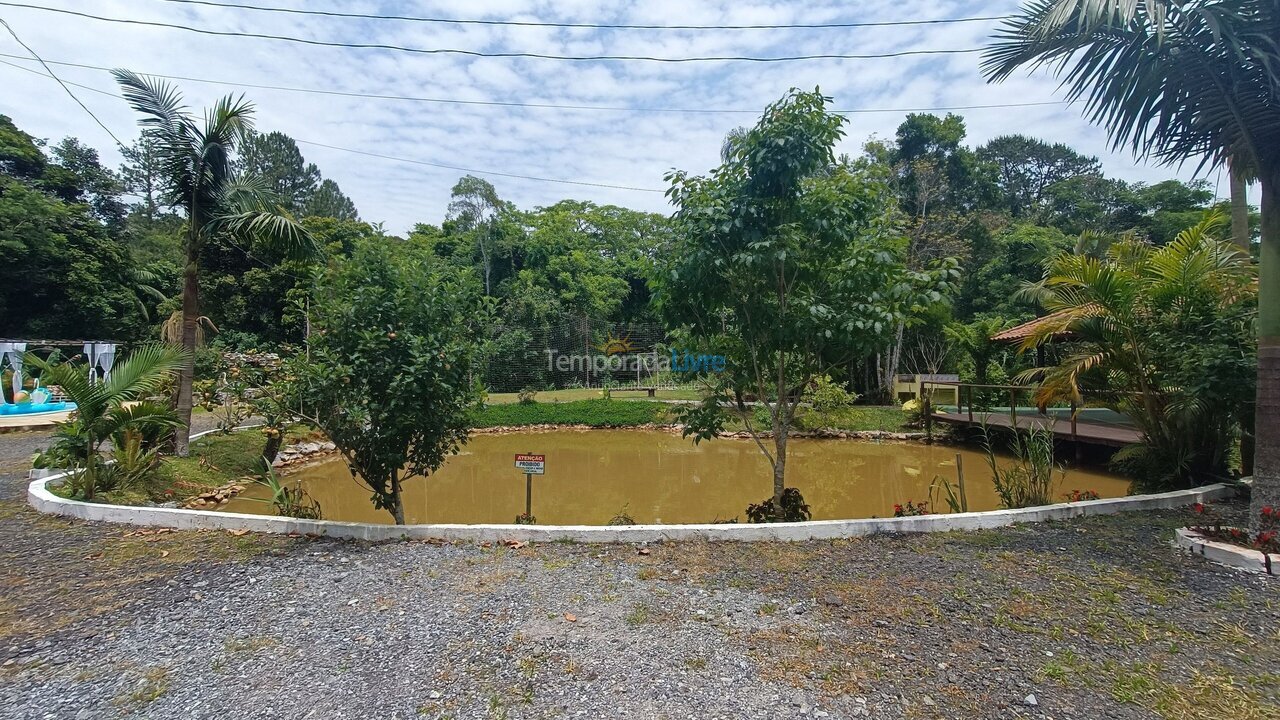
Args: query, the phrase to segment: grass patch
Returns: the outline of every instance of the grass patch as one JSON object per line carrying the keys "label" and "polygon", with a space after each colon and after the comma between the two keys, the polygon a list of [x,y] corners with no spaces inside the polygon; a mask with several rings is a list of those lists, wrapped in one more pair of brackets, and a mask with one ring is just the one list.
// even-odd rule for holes
{"label": "grass patch", "polygon": [[555,425],[584,425],[594,427],[631,427],[649,424],[671,423],[668,405],[656,402],[594,399],[557,403],[510,404],[488,405],[476,413],[472,419],[475,427],[517,426],[546,424]]}
{"label": "grass patch", "polygon": [[154,666],[148,668],[139,679],[135,689],[116,698],[116,705],[126,711],[138,710],[155,701],[167,691],[169,686],[168,669],[160,666]]}
{"label": "grass patch", "polygon": [[[535,399],[539,403],[561,403],[602,398],[602,391],[597,388],[573,388],[538,392]],[[701,400],[701,395],[697,389],[689,388],[678,388],[676,389],[658,389],[655,394],[655,400]],[[490,393],[485,400],[491,405],[518,403],[518,393]],[[622,390],[615,388],[613,400],[647,400],[647,393],[631,390]]]}

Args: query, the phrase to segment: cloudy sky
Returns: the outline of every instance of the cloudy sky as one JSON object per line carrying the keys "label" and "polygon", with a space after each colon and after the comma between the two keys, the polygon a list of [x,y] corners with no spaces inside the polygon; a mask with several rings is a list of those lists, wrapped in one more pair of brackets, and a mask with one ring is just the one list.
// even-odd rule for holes
{"label": "cloudy sky", "polygon": [[[282,41],[201,35],[175,29],[119,24],[32,9],[0,6],[0,16],[46,61],[110,67],[189,78],[177,82],[191,108],[202,108],[228,92],[243,92],[256,104],[258,129],[283,131],[298,140],[303,153],[353,198],[364,220],[384,222],[388,231],[402,232],[417,222],[439,223],[445,212],[450,188],[463,172],[329,149],[326,145],[410,160],[470,169],[492,181],[503,197],[529,208],[571,197],[667,213],[662,175],[673,167],[701,173],[716,164],[721,138],[734,126],[753,123],[760,110],[792,87],[819,88],[842,110],[893,109],[1055,101],[1056,82],[1047,76],[1022,76],[992,87],[981,80],[977,53],[869,59],[832,59],[769,63],[729,62],[668,63],[471,57],[315,46]],[[643,55],[669,57],[741,55],[878,54],[909,50],[978,49],[997,25],[996,21],[848,29],[717,30],[633,30],[460,25],[293,15],[152,0],[27,0],[32,5],[215,30],[280,35],[331,42],[400,45],[405,47],[567,55]],[[298,0],[259,0],[247,4],[367,13],[477,19],[605,24],[722,25],[894,21],[1000,15],[1016,10],[1017,2],[941,2],[937,0],[774,0],[633,0],[607,3],[588,0],[458,0],[435,2],[302,2]],[[99,149],[112,167],[120,161],[111,138],[51,80],[13,67],[39,68],[10,36],[0,35],[0,111],[37,138],[76,136]],[[1102,158],[1107,172],[1130,182],[1192,177],[1193,165],[1176,170],[1136,163],[1129,155],[1109,153],[1104,133],[1082,121],[1078,108],[1053,104],[1029,107],[962,110],[973,146],[1004,133],[1023,133],[1065,143]],[[419,98],[599,106],[632,110],[577,110],[469,105],[329,96],[263,88],[239,88],[195,79]],[[120,99],[74,87],[79,98],[122,140],[129,143],[137,134],[136,117]],[[854,154],[871,135],[892,136],[904,112],[853,113],[841,151]],[[113,92],[112,79],[101,70],[52,65],[62,79]],[[630,188],[596,187],[487,175],[479,170]],[[743,112],[652,112],[658,109],[747,111]],[[1207,178],[1223,194],[1227,188],[1216,172]]]}

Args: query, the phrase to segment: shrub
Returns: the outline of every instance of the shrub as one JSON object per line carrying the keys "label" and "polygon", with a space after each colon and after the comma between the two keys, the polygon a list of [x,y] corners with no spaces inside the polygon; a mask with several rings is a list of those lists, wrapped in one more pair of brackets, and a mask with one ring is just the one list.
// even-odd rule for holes
{"label": "shrub", "polygon": [[775,510],[774,498],[769,498],[758,504],[750,504],[745,511],[750,523],[788,522],[799,522],[811,520],[810,507],[806,504],[802,495],[797,488],[785,488],[781,497],[781,517]]}
{"label": "shrub", "polygon": [[1280,509],[1269,506],[1262,507],[1259,513],[1256,533],[1242,528],[1226,526],[1203,503],[1197,503],[1192,506],[1193,510],[1201,520],[1199,525],[1192,525],[1189,529],[1206,538],[1254,549],[1269,554],[1280,553]]}
{"label": "shrub", "polygon": [[1090,490],[1078,490],[1074,489],[1069,492],[1064,494],[1064,498],[1069,502],[1074,502],[1096,500],[1100,499],[1100,495],[1096,491]]}
{"label": "shrub", "polygon": [[905,504],[894,504],[894,510],[893,517],[905,517],[922,516],[931,514],[928,501],[923,501],[916,503],[908,499]]}
{"label": "shrub", "polygon": [[530,387],[525,387],[518,392],[518,402],[521,404],[527,405],[536,403],[536,397],[538,393],[537,389]]}
{"label": "shrub", "polygon": [[806,390],[801,400],[809,404],[812,417],[807,419],[805,424],[813,428],[834,426],[837,422],[840,412],[854,403],[859,397],[856,393],[850,392],[841,384],[834,382],[828,374],[815,379]]}

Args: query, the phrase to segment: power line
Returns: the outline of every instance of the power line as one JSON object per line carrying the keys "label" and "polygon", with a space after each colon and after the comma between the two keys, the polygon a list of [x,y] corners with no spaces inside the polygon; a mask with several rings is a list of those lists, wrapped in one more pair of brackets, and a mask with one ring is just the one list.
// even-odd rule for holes
{"label": "power line", "polygon": [[469,19],[377,14],[310,10],[202,0],[161,0],[170,3],[251,10],[255,11],[340,18],[385,20],[445,24],[559,28],[627,30],[766,30],[789,29],[841,29],[948,24],[1004,20],[1013,17],[1009,15],[887,21],[732,25],[671,25],[637,24],[587,23]]}
{"label": "power line", "polygon": [[[593,182],[541,177],[496,171],[477,169],[381,154],[301,139],[294,138],[295,142],[365,156],[406,163],[450,170],[478,175],[484,175],[579,186],[656,193],[665,193],[665,190]],[[68,84],[117,99],[120,99],[120,95],[78,83],[68,82]],[[44,77],[52,77],[36,70],[1,60],[0,63]]]}
{"label": "power line", "polygon": [[[760,114],[760,109],[674,108],[605,106],[503,101],[467,100],[387,94],[379,94],[248,83],[145,72],[150,76],[172,80],[257,89],[345,97],[445,104],[567,110],[688,114]],[[1005,103],[895,108],[857,108],[832,110],[834,114],[847,115],[859,114],[925,112],[1026,107],[1067,104],[1056,100],[1018,103]],[[111,68],[80,63],[48,61],[50,64],[109,72]],[[22,56],[0,53],[0,57],[7,57],[25,60]]]}
{"label": "power line", "polygon": [[49,77],[58,82],[66,92],[121,148],[125,147],[109,128],[74,94],[65,82],[58,77],[44,60],[31,48],[23,41],[6,21],[0,18],[0,25],[3,25],[16,42],[29,52],[45,69]]}
{"label": "power line", "polygon": [[461,167],[375,153],[336,146],[306,140],[294,139],[299,143],[340,151],[383,159],[477,174],[574,185],[664,194],[665,190],[580,181],[576,181],[529,176],[495,171],[476,170]]}
{"label": "power line", "polygon": [[105,22],[172,29],[213,36],[272,40],[317,46],[351,49],[375,49],[427,55],[456,55],[492,58],[525,58],[570,61],[637,61],[667,63],[684,63],[718,61],[734,61],[764,63],[829,59],[847,60],[892,58],[914,56],[950,55],[981,52],[982,48],[910,50],[882,53],[854,54],[818,54],[770,57],[742,56],[661,57],[637,55],[603,55],[575,56],[525,52],[489,52],[455,49],[421,48],[375,43],[344,43],[270,34],[212,30],[171,23],[114,18],[58,8],[51,8],[18,3],[0,2],[0,6],[37,10],[75,16]]}

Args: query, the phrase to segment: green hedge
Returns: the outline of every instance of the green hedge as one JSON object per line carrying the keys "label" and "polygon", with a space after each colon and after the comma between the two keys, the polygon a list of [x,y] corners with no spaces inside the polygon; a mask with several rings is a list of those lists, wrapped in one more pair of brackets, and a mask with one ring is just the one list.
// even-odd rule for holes
{"label": "green hedge", "polygon": [[560,403],[506,404],[490,405],[477,412],[473,419],[474,427],[514,426],[546,424],[571,425],[586,425],[596,427],[626,427],[669,422],[666,404],[655,402],[592,399]]}

